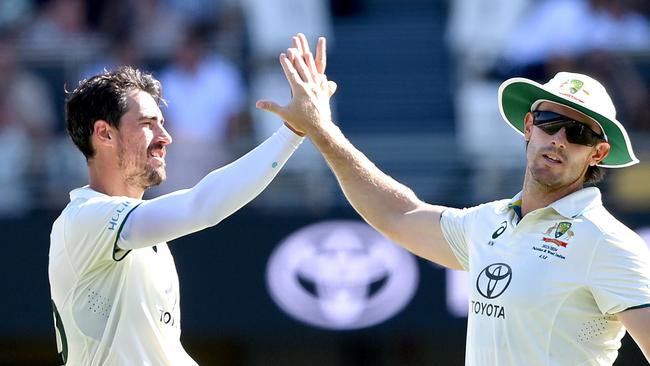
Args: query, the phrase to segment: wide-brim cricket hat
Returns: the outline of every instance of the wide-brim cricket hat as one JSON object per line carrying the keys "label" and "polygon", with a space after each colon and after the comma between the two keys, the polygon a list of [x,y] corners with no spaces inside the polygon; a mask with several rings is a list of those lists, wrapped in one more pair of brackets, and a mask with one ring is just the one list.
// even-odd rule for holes
{"label": "wide-brim cricket hat", "polygon": [[603,86],[596,80],[586,75],[566,72],[559,72],[547,83],[543,85],[525,78],[511,78],[502,83],[498,92],[498,102],[501,115],[510,126],[523,135],[525,126],[524,120],[526,113],[533,111],[541,102],[546,101],[558,103],[576,110],[590,117],[600,125],[611,147],[609,154],[598,166],[609,168],[619,168],[633,165],[639,162],[634,154],[629,137],[624,127],[616,118],[616,110],[610,97]]}

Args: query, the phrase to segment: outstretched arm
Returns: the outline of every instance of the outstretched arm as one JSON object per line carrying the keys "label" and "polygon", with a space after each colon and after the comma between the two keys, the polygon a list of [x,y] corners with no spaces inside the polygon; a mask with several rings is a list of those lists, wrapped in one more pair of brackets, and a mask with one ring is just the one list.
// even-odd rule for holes
{"label": "outstretched arm", "polygon": [[307,134],[322,153],[335,175],[346,197],[355,209],[370,225],[395,242],[417,255],[449,268],[462,269],[442,234],[440,220],[444,207],[431,205],[420,200],[412,190],[381,171],[362,153],[353,146],[336,126],[332,125],[315,133]]}
{"label": "outstretched arm", "polygon": [[440,219],[444,207],[427,204],[419,199],[409,188],[399,183],[381,171],[362,153],[349,142],[340,130],[331,120],[329,100],[337,85],[328,80],[324,74],[326,61],[326,46],[324,37],[319,39],[315,61],[304,36],[300,34],[294,38],[294,47],[288,50],[288,55],[282,54],[279,59],[292,90],[293,97],[289,104],[283,107],[268,101],[257,102],[258,107],[272,112],[278,115],[295,129],[306,134],[322,154],[339,182],[346,197],[355,209],[370,225],[395,242],[417,255],[447,267],[460,269],[461,267],[442,234]]}
{"label": "outstretched arm", "polygon": [[209,174],[192,188],[175,192],[141,203],[128,217],[121,232],[118,244],[120,249],[133,249],[146,247],[174,239],[216,224],[239,209],[258,195],[266,188],[303,139],[284,126],[272,136],[256,148],[236,161]]}

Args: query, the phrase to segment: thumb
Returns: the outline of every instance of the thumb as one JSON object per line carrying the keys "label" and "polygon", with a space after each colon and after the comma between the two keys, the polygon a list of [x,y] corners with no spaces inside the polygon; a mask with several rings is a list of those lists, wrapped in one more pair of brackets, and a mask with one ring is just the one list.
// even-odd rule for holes
{"label": "thumb", "polygon": [[270,101],[262,100],[260,100],[255,103],[256,108],[268,111],[273,113],[281,117],[283,117],[283,116],[285,109],[281,106],[274,102]]}
{"label": "thumb", "polygon": [[333,81],[328,81],[327,84],[328,82],[329,95],[330,97],[336,92],[337,88],[337,84]]}

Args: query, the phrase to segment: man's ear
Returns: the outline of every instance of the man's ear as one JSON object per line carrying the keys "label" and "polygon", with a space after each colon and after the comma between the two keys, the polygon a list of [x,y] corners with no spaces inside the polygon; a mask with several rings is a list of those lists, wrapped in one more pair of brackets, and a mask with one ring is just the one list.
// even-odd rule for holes
{"label": "man's ear", "polygon": [[529,112],[525,115],[524,120],[525,125],[524,128],[524,136],[526,141],[529,141],[532,134],[533,124],[533,118],[532,113]]}
{"label": "man's ear", "polygon": [[611,149],[611,145],[607,142],[601,142],[596,145],[596,146],[590,158],[589,164],[590,166],[594,166],[600,163],[609,153]]}
{"label": "man's ear", "polygon": [[112,145],[114,136],[114,130],[108,122],[104,120],[96,120],[93,126],[93,135],[97,142],[97,143],[105,145]]}

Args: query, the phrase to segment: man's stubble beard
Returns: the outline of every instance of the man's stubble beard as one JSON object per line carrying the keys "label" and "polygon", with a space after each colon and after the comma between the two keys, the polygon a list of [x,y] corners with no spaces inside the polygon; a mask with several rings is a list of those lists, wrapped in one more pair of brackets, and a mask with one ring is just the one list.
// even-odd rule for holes
{"label": "man's stubble beard", "polygon": [[545,168],[539,162],[540,166],[536,167],[534,163],[532,167],[527,167],[531,177],[536,184],[545,191],[548,192],[554,191],[561,188],[570,186],[579,181],[584,179],[586,171],[586,168],[581,172],[575,175],[571,174],[570,175],[565,172],[552,173],[550,171],[545,174],[544,173]]}
{"label": "man's stubble beard", "polygon": [[122,175],[126,183],[131,186],[136,186],[145,190],[152,187],[160,185],[166,178],[165,164],[158,168],[152,167],[149,163],[149,152],[147,148],[147,156],[143,159],[132,158],[129,162],[125,157],[127,156],[127,152],[123,144],[120,147],[118,158],[118,165],[122,173]]}

